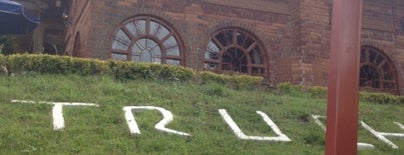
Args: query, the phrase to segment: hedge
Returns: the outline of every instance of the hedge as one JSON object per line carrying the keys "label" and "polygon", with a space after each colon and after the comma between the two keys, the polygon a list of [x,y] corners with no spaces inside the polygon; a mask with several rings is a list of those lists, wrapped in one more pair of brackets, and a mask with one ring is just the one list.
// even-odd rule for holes
{"label": "hedge", "polygon": [[[173,82],[185,82],[187,81],[201,83],[209,83],[213,82],[237,89],[251,89],[261,85],[264,78],[245,75],[232,75],[218,74],[206,71],[200,71],[198,72],[191,69],[178,66],[143,63],[137,63],[121,61],[108,60],[106,61],[94,59],[67,57],[69,56],[60,56],[41,54],[18,54],[5,56],[0,54],[0,63],[3,77],[4,76],[29,73],[52,74],[76,74],[85,76],[100,75],[104,75],[111,76],[117,79],[127,79],[129,80],[138,79],[157,80]],[[275,86],[275,90],[280,93],[287,94],[304,92],[316,97],[325,98],[327,94],[326,87],[310,86],[294,85],[290,83],[281,83]],[[380,104],[404,104],[404,96],[397,96],[389,94],[361,92],[360,95],[360,100]]]}
{"label": "hedge", "polygon": [[260,85],[263,78],[244,75],[222,75],[210,72],[202,71],[204,72],[197,72],[189,68],[177,66],[162,64],[138,63],[122,61],[106,60],[108,61],[93,59],[81,58],[77,58],[66,56],[61,56],[41,54],[17,54],[8,56],[0,55],[0,65],[4,68],[3,75],[10,75],[30,73],[51,74],[77,74],[86,76],[87,75],[106,75],[111,76],[117,79],[137,79],[158,80],[174,82],[196,81],[202,83],[215,82],[220,83],[233,88],[251,88]]}
{"label": "hedge", "polygon": [[[276,85],[275,88],[276,92],[283,94],[292,94],[297,92],[298,93],[306,93],[314,97],[325,98],[327,97],[327,89],[326,87],[314,86],[310,86],[296,85],[286,82],[288,83],[281,83]],[[404,96],[399,96],[390,94],[382,93],[377,93],[361,91],[359,94],[360,101],[363,102],[368,102],[378,104],[404,104]]]}

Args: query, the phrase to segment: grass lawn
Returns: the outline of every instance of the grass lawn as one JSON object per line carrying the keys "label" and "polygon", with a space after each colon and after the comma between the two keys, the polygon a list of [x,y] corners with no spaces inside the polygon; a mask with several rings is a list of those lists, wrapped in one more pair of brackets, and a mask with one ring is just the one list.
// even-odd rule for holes
{"label": "grass lawn", "polygon": [[[134,80],[128,81],[118,81],[106,76],[49,75],[28,74],[9,77],[0,76],[0,154],[238,154],[280,154],[285,155],[324,154],[325,133],[314,121],[312,115],[326,115],[326,99],[316,97],[300,92],[281,93],[276,90],[265,88],[238,90],[228,88],[219,84],[170,83],[157,81]],[[360,119],[377,131],[388,132],[404,133],[404,130],[392,122],[404,123],[404,106],[369,103],[360,103]],[[191,136],[181,136],[155,130],[153,126],[163,118],[159,111],[141,110],[133,111],[142,134],[131,134],[125,119],[123,106],[151,106],[162,107],[172,112],[174,120],[167,125],[168,128],[191,134]],[[290,138],[292,142],[280,142],[245,140],[238,139],[220,115],[217,109],[225,109],[246,135],[259,136],[277,136],[255,111],[261,111],[267,114],[276,124],[282,132]],[[379,140],[364,128],[359,127],[359,142],[373,144],[376,148],[372,150],[360,150],[357,154],[367,154],[371,155],[384,154],[404,154],[404,138],[387,137],[400,148],[394,150],[388,145]],[[52,121],[52,105],[42,104],[12,103],[12,99],[23,100],[61,102],[74,102],[97,103],[100,107],[89,107],[83,106],[63,108],[65,127],[62,131],[54,131]]]}

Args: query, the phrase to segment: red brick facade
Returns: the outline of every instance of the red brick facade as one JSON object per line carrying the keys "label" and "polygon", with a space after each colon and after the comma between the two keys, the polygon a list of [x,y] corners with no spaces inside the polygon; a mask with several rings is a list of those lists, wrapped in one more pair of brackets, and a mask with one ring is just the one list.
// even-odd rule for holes
{"label": "red brick facade", "polygon": [[[184,66],[200,70],[204,69],[205,50],[209,42],[217,31],[226,28],[236,28],[250,33],[259,40],[263,47],[266,72],[264,76],[269,83],[290,82],[298,84],[315,85],[326,85],[327,81],[331,24],[331,16],[332,0],[326,0],[203,0],[195,1],[171,0],[71,0],[69,6],[68,30],[66,36],[66,51],[69,55],[107,59],[111,58],[112,43],[119,27],[125,21],[137,16],[151,16],[165,21],[179,36],[184,48]],[[364,0],[362,40],[362,45],[376,48],[385,54],[394,65],[396,92],[404,93],[404,12],[404,2],[397,0]]]}

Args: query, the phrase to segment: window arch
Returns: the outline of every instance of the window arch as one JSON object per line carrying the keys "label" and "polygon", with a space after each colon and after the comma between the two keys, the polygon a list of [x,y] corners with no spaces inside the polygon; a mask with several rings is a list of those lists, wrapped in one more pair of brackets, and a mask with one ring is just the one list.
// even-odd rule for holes
{"label": "window arch", "polygon": [[124,21],[115,32],[112,43],[111,48],[111,58],[113,59],[140,62],[144,62],[159,63],[177,65],[183,65],[183,45],[182,41],[179,36],[174,29],[170,27],[167,23],[157,18],[150,16],[138,16],[131,19]]}
{"label": "window arch", "polygon": [[360,86],[364,89],[372,91],[385,92],[396,94],[398,93],[398,88],[397,75],[396,70],[391,60],[382,52],[376,48],[367,46],[363,46],[361,50],[361,54],[360,63],[361,61],[360,70]]}
{"label": "window arch", "polygon": [[263,47],[259,41],[255,36],[248,32],[244,30],[237,28],[226,28],[214,33],[205,50],[204,55],[204,69],[219,72],[235,72],[244,73],[248,74],[255,75],[265,76],[266,72],[266,65],[267,63]]}

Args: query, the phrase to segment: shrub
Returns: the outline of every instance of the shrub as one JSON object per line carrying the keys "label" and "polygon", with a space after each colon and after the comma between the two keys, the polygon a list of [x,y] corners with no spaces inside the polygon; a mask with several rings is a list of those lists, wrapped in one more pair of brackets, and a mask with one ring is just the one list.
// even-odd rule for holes
{"label": "shrub", "polygon": [[305,88],[301,85],[295,85],[289,82],[284,82],[286,83],[280,83],[275,86],[275,90],[279,93],[284,94],[293,94],[305,92],[305,91],[309,89],[303,89]]}
{"label": "shrub", "polygon": [[106,74],[110,73],[108,64],[106,62],[93,59],[85,59],[75,58],[64,56],[59,56],[39,54],[17,54],[15,55],[10,55],[8,58],[6,63],[8,67],[10,72],[15,73],[23,73],[30,72],[39,73],[62,74],[66,74],[71,73],[83,75],[93,75]]}
{"label": "shrub", "polygon": [[327,89],[324,87],[317,86],[313,86],[311,87],[310,87],[309,91],[311,95],[311,96],[316,97],[325,98],[327,95]]}
{"label": "shrub", "polygon": [[200,78],[202,83],[204,83],[217,82],[221,84],[225,84],[225,77],[224,75],[220,75],[212,72],[206,71],[202,71],[198,73],[198,74]]}
{"label": "shrub", "polygon": [[167,65],[153,64],[141,63],[137,63],[118,61],[109,61],[109,65],[115,78],[120,79],[158,79],[168,81],[186,81],[191,79],[195,77],[195,72],[191,69],[175,66]]}
{"label": "shrub", "polygon": [[212,72],[206,71],[200,71],[202,72],[198,72],[198,74],[201,80],[201,83],[206,83],[217,82],[217,83],[225,85],[232,88],[239,89],[250,89],[258,86],[262,84],[263,78],[261,77],[257,77],[245,75],[233,75],[217,74]]}
{"label": "shrub", "polygon": [[377,93],[361,92],[360,95],[360,100],[362,101],[374,103],[381,104],[404,104],[404,96],[398,96],[389,94],[381,93]]}

